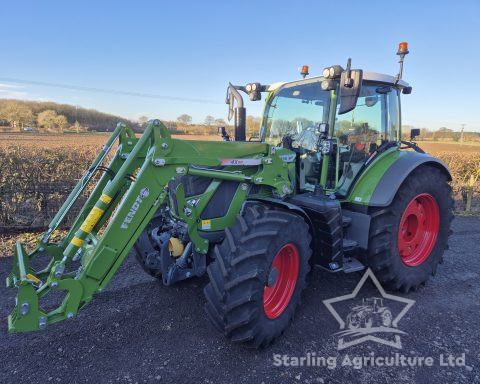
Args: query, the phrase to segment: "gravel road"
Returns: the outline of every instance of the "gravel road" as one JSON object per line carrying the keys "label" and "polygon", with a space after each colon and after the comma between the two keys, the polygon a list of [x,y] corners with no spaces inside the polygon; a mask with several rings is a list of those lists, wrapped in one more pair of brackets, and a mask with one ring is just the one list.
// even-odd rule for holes
{"label": "gravel road", "polygon": [[[228,342],[208,323],[203,311],[204,300],[202,291],[207,279],[193,280],[168,288],[146,275],[130,255],[108,288],[97,296],[75,319],[51,326],[43,332],[7,335],[6,318],[13,304],[15,291],[0,287],[0,355],[0,383],[104,383],[143,383],[147,382],[174,383],[354,383],[480,383],[480,260],[480,218],[455,218],[449,252],[435,277],[424,287],[407,295],[392,293],[413,300],[414,304],[397,325],[405,333],[401,335],[402,349],[369,341],[337,351],[339,325],[322,300],[352,293],[364,273],[336,275],[317,270],[312,274],[308,288],[293,324],[274,345],[264,351],[254,351]],[[353,366],[341,366],[346,357],[394,356],[395,352],[410,357],[433,357],[433,367],[369,366],[357,369]],[[336,360],[336,366],[277,366],[274,355],[305,356],[309,353]],[[460,358],[458,367],[440,367],[439,355],[461,357],[465,353],[465,365]],[[10,268],[11,258],[0,258],[0,282],[4,280]],[[375,285],[367,283],[362,290],[368,296],[379,296]]]}

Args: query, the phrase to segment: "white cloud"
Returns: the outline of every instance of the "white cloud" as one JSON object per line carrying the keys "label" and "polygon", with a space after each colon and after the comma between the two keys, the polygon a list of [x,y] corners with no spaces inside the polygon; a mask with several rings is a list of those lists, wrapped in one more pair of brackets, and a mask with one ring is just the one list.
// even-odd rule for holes
{"label": "white cloud", "polygon": [[29,94],[26,92],[21,90],[25,88],[25,87],[21,85],[11,84],[6,84],[0,83],[0,98],[24,98]]}
{"label": "white cloud", "polygon": [[6,90],[13,89],[22,89],[26,87],[22,85],[12,84],[8,84],[0,83],[0,89]]}
{"label": "white cloud", "polygon": [[21,99],[25,98],[28,94],[27,92],[16,91],[12,91],[8,90],[0,89],[0,98],[10,98]]}

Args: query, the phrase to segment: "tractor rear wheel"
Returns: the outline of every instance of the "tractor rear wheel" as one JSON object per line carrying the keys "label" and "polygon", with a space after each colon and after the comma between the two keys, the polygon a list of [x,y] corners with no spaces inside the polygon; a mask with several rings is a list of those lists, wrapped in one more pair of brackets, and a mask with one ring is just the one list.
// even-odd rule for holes
{"label": "tractor rear wheel", "polygon": [[451,233],[450,227],[453,216],[453,204],[452,191],[445,174],[435,167],[424,165],[419,167],[410,174],[399,189],[390,206],[385,208],[375,208],[371,215],[371,219],[368,258],[368,264],[372,269],[376,276],[387,289],[400,290],[406,293],[411,289],[415,290],[429,279],[430,275],[435,274],[438,265],[442,260],[444,250],[448,248],[448,237]]}
{"label": "tractor rear wheel", "polygon": [[256,348],[266,347],[282,334],[291,322],[296,308],[300,301],[301,293],[305,286],[305,278],[310,269],[309,260],[312,252],[310,247],[311,239],[308,226],[302,217],[285,211],[272,209],[259,204],[248,204],[245,209],[243,215],[238,215],[234,226],[225,230],[226,237],[222,243],[214,248],[214,262],[209,265],[207,269],[210,280],[204,291],[207,301],[205,306],[206,312],[213,325],[229,339]]}

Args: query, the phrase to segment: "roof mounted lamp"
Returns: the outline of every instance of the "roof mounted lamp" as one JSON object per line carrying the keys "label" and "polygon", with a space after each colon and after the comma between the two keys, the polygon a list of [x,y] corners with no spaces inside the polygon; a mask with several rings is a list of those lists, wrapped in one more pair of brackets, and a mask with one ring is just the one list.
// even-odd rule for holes
{"label": "roof mounted lamp", "polygon": [[397,55],[399,55],[400,59],[399,58],[400,69],[396,79],[396,85],[402,78],[404,57],[409,53],[408,48],[408,43],[406,42],[400,42],[398,48]]}
{"label": "roof mounted lamp", "polygon": [[300,75],[301,73],[302,78],[304,78],[309,75],[309,66],[307,65],[303,65],[301,69]]}

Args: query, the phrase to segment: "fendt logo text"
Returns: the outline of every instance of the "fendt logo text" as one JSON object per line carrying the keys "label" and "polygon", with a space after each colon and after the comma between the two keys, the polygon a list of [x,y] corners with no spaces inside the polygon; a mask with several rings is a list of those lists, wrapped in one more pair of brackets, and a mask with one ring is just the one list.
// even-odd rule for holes
{"label": "fendt logo text", "polygon": [[149,189],[145,187],[140,192],[135,201],[132,205],[127,215],[121,225],[120,228],[125,229],[127,229],[129,224],[130,224],[137,212],[141,204],[146,197],[148,197],[149,193]]}

